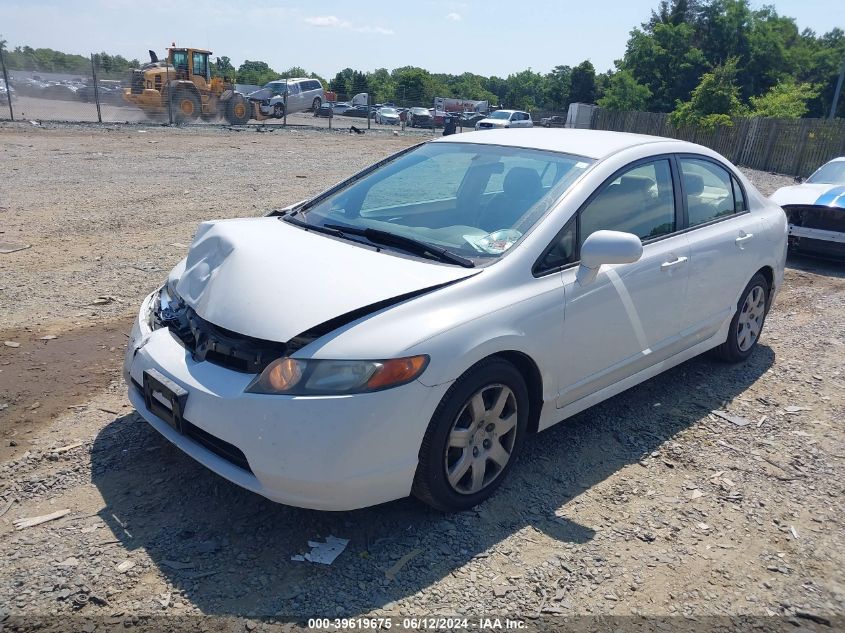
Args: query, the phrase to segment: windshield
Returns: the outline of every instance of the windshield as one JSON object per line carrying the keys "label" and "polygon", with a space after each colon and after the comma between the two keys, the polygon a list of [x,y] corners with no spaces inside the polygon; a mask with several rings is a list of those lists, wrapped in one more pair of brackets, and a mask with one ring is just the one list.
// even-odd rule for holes
{"label": "windshield", "polygon": [[300,217],[312,225],[374,229],[413,239],[467,258],[487,260],[500,256],[536,223],[550,207],[594,161],[578,156],[549,151],[481,144],[440,142],[424,144],[400,155],[303,210]]}
{"label": "windshield", "polygon": [[382,108],[381,110],[381,114],[385,114],[390,115],[397,114],[396,110],[392,108]]}
{"label": "windshield", "polygon": [[499,111],[492,113],[489,117],[489,118],[494,119],[509,119],[511,113],[507,111]]}
{"label": "windshield", "polygon": [[830,162],[824,165],[808,178],[806,182],[818,184],[845,184],[845,160]]}

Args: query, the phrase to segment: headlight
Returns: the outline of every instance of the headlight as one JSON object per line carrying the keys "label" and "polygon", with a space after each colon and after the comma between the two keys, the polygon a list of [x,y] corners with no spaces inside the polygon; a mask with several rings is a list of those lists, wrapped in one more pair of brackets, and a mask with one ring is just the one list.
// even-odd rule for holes
{"label": "headlight", "polygon": [[262,371],[245,390],[250,393],[292,395],[340,395],[378,391],[411,382],[423,372],[429,361],[429,357],[424,355],[379,361],[338,360],[304,360],[287,357],[275,360]]}

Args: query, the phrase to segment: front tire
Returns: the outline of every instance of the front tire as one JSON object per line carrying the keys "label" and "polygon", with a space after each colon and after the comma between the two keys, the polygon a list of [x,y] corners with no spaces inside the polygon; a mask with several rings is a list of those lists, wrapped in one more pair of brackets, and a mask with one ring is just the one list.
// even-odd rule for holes
{"label": "front tire", "polygon": [[199,98],[195,94],[183,90],[174,94],[171,108],[175,122],[180,124],[193,122],[198,118],[201,113],[201,107]]}
{"label": "front tire", "polygon": [[244,96],[236,92],[226,103],[226,120],[232,125],[244,125],[250,120],[250,104]]}
{"label": "front tire", "polygon": [[469,509],[490,497],[502,482],[518,456],[527,426],[529,397],[525,381],[517,369],[504,359],[494,357],[477,364],[458,379],[443,397],[430,422],[422,442],[412,492],[420,500],[438,510],[453,512]]}
{"label": "front tire", "polygon": [[727,338],[725,342],[714,350],[716,356],[727,362],[738,363],[747,359],[752,353],[759,339],[768,310],[770,289],[768,282],[762,274],[756,273],[744,290],[738,302],[736,311],[731,321]]}

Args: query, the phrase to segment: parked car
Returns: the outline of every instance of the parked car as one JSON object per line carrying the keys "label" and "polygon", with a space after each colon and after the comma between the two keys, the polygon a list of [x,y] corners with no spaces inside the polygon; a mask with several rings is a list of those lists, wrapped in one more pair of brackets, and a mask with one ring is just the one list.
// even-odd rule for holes
{"label": "parked car", "polygon": [[462,112],[458,120],[461,127],[474,127],[476,123],[486,118],[488,114],[484,113],[468,112]]}
{"label": "parked car", "polygon": [[558,115],[554,115],[549,117],[541,118],[540,121],[541,126],[546,127],[563,127],[566,122],[566,117]]}
{"label": "parked car", "polygon": [[319,80],[306,78],[290,78],[275,80],[267,83],[262,88],[246,96],[252,101],[258,101],[260,110],[263,114],[277,118],[285,117],[285,108],[288,114],[293,113],[319,109],[325,99],[325,95],[323,87]]}
{"label": "parked car", "polygon": [[823,165],[802,183],[792,186],[779,189],[771,196],[772,200],[784,208],[789,224],[789,243],[791,248],[807,253],[841,258],[845,257],[845,156],[831,160]]}
{"label": "parked car", "polygon": [[380,107],[375,114],[375,122],[381,124],[398,125],[400,122],[400,117],[398,111],[392,107]]}
{"label": "parked car", "polygon": [[358,117],[367,118],[370,113],[370,108],[365,105],[356,105],[349,108],[344,111],[344,116],[354,117]]}
{"label": "parked car", "polygon": [[[331,511],[360,508],[413,494],[437,509],[452,511],[470,508],[490,496],[512,468],[526,437],[712,348],[726,361],[742,362],[754,353],[769,308],[783,281],[787,228],[783,210],[759,194],[742,173],[715,151],[679,140],[594,130],[510,130],[448,136],[406,149],[314,197],[263,217],[202,222],[187,255],[142,303],[131,332],[123,368],[132,405],[160,434],[198,461],[238,485],[281,503]],[[265,274],[284,267],[286,275]]]}
{"label": "parked car", "polygon": [[2,101],[11,98],[12,102],[16,99],[15,90],[13,86],[7,86],[5,80],[0,76],[0,107],[2,107]]}
{"label": "parked car", "polygon": [[75,100],[77,90],[82,87],[74,84],[57,82],[46,85],[37,96],[44,99],[65,100]]}
{"label": "parked car", "polygon": [[[99,80],[97,89],[99,93],[99,97],[101,104],[112,105],[125,105],[122,95],[123,89],[121,82],[113,80]],[[77,100],[89,103],[96,103],[94,83],[86,83],[77,90],[75,94]]]}
{"label": "parked car", "polygon": [[523,127],[534,127],[529,113],[523,111],[513,110],[499,110],[492,113],[487,117],[479,121],[475,124],[475,130],[482,130]]}
{"label": "parked car", "polygon": [[333,111],[335,115],[341,115],[345,113],[352,105],[348,102],[335,102],[333,105]]}
{"label": "parked car", "polygon": [[432,128],[434,120],[432,115],[428,109],[420,107],[413,107],[408,110],[406,121],[407,125],[411,127],[423,127]]}

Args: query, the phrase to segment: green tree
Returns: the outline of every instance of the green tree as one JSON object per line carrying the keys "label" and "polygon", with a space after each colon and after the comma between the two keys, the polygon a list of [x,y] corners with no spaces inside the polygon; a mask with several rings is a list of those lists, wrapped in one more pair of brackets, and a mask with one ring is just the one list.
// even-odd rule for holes
{"label": "green tree", "polygon": [[261,86],[280,77],[279,74],[271,68],[266,62],[245,60],[238,69],[236,79],[237,83],[244,84]]}
{"label": "green tree", "polygon": [[692,93],[691,99],[686,102],[679,102],[670,116],[672,123],[677,126],[686,125],[699,125],[709,128],[719,125],[732,125],[731,117],[742,115],[744,110],[739,98],[740,92],[735,80],[737,72],[737,58],[731,58],[724,64],[716,67],[710,72],[703,75],[699,84]]}
{"label": "green tree", "polygon": [[350,85],[350,90],[353,95],[360,93],[369,93],[370,91],[366,75],[362,72],[358,71],[354,71],[352,77]]}
{"label": "green tree", "polygon": [[370,91],[372,94],[372,100],[377,103],[381,103],[394,100],[395,86],[392,78],[388,70],[384,68],[381,68],[367,74],[367,79]]}
{"label": "green tree", "polygon": [[427,107],[432,103],[435,96],[434,84],[430,73],[423,69],[415,67],[403,67],[392,71],[391,76],[394,83],[394,93],[399,101],[404,104],[421,104]]}
{"label": "green tree", "polygon": [[785,118],[799,118],[805,115],[808,110],[807,102],[818,96],[818,91],[809,83],[797,84],[790,79],[774,86],[766,93],[758,97],[751,97],[750,102],[751,109],[749,115],[756,117]]}
{"label": "green tree", "polygon": [[547,89],[545,76],[529,69],[509,75],[506,81],[507,91],[505,97],[505,104],[509,107],[530,111],[544,105]]}
{"label": "green tree", "polygon": [[571,81],[572,71],[571,67],[564,65],[558,65],[546,76],[547,96],[545,104],[547,108],[559,110],[563,110],[567,108],[570,102]]}
{"label": "green tree", "polygon": [[702,73],[708,69],[707,61],[702,51],[696,46],[694,38],[696,31],[695,27],[685,22],[677,24],[657,23],[650,33],[635,28],[627,44],[625,55],[620,65],[620,69],[629,70],[638,82],[648,87],[653,95],[648,110],[664,112],[671,111],[678,100],[688,100]]}
{"label": "green tree", "polygon": [[589,60],[585,60],[580,64],[572,69],[570,81],[571,85],[569,98],[570,102],[594,104],[596,95],[596,76],[594,66]]}
{"label": "green tree", "polygon": [[230,58],[226,56],[216,57],[215,62],[211,66],[211,70],[212,76],[217,76],[222,77],[233,78],[236,76],[237,72],[231,62]]}
{"label": "green tree", "polygon": [[609,80],[609,84],[602,97],[596,103],[600,106],[611,110],[632,111],[645,110],[650,102],[652,95],[648,87],[637,82],[632,73],[626,70],[622,70],[612,74]]}
{"label": "green tree", "polygon": [[339,94],[351,96],[351,88],[354,71],[350,68],[346,68],[337,73],[333,79],[329,83],[329,89]]}

